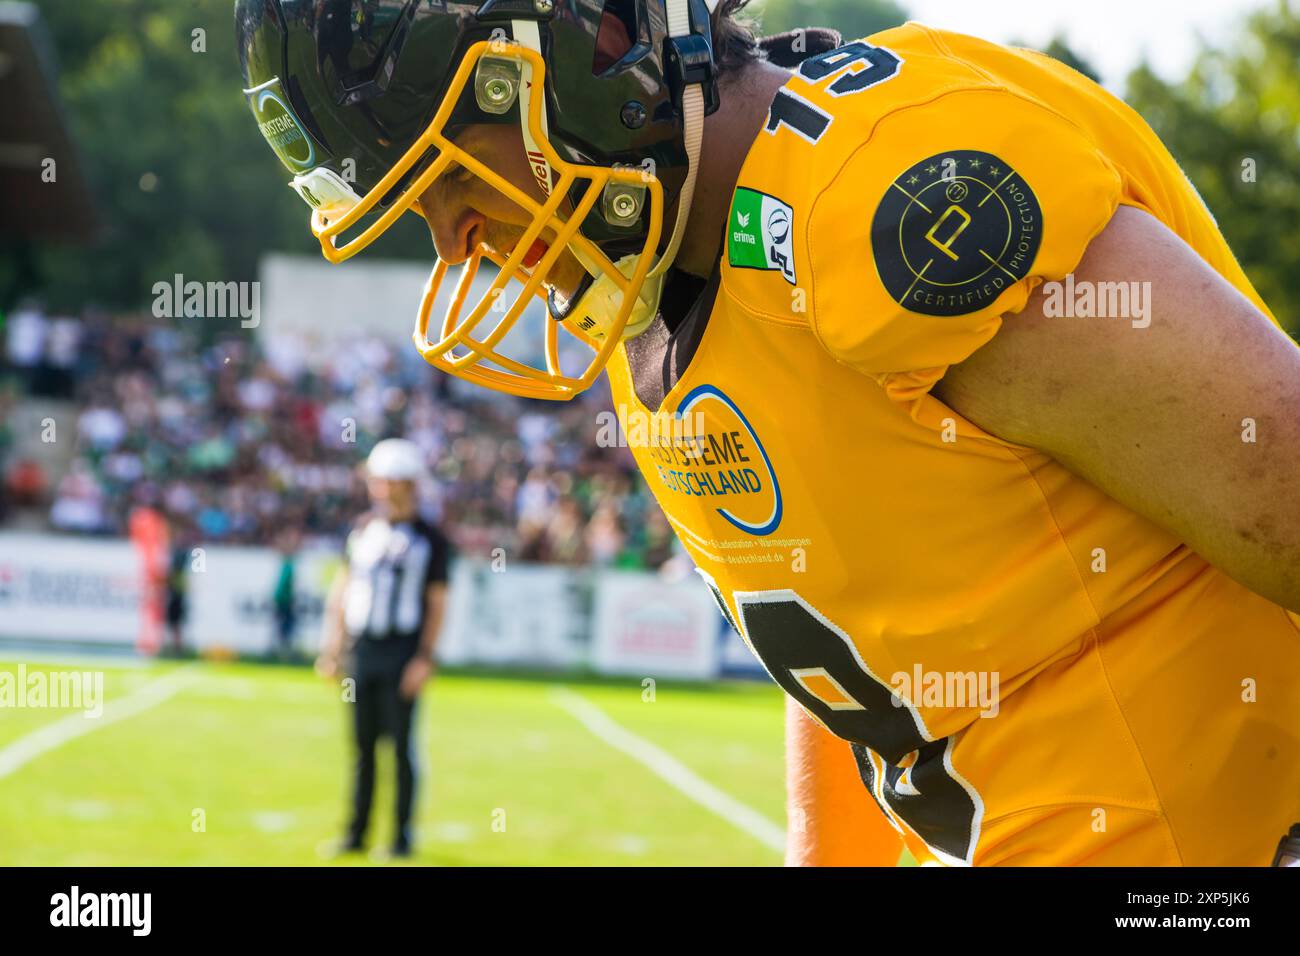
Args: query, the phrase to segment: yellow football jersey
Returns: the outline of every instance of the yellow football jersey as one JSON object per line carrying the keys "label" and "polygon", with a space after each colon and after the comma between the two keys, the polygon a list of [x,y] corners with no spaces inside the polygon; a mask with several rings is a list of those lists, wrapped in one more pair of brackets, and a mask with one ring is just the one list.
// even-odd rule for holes
{"label": "yellow football jersey", "polygon": [[718,293],[694,356],[658,410],[637,399],[624,349],[610,363],[614,397],[644,477],[730,619],[778,683],[826,728],[851,742],[863,783],[918,857],[966,864],[1124,864],[1266,865],[1300,805],[1300,619],[1231,581],[1171,536],[1038,452],[987,434],[932,396],[931,386],[998,332],[1003,314],[1019,311],[1039,282],[1064,280],[1121,203],[1146,209],[1188,242],[1213,268],[1264,309],[1192,186],[1141,117],[1090,81],[1041,55],[910,24],[808,60],[779,93],[742,169],[729,220]]}

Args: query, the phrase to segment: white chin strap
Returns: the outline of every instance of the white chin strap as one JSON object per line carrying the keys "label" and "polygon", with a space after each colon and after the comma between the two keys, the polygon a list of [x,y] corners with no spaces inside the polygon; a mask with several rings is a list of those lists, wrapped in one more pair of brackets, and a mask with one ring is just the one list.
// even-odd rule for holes
{"label": "white chin strap", "polygon": [[[684,142],[688,160],[687,173],[679,198],[673,232],[667,247],[648,274],[622,333],[622,339],[632,338],[646,330],[656,317],[667,274],[678,254],[690,216],[696,184],[705,116],[704,92],[697,83],[683,89],[682,99]],[[563,321],[594,339],[603,340],[622,306],[623,292],[609,275],[587,256],[573,248],[573,253],[593,278],[591,285],[577,302],[572,303]],[[531,92],[531,68],[525,64],[524,85],[520,95],[520,112],[525,148],[539,183],[549,196],[551,188],[551,169],[532,136],[527,121]],[[689,36],[691,31],[689,0],[666,0],[668,34],[673,37]],[[540,35],[534,21],[511,21],[516,42],[540,52]],[[614,264],[626,278],[634,274],[640,256],[630,254]],[[703,0],[711,15],[721,0]],[[542,110],[542,122],[545,131],[546,113]]]}

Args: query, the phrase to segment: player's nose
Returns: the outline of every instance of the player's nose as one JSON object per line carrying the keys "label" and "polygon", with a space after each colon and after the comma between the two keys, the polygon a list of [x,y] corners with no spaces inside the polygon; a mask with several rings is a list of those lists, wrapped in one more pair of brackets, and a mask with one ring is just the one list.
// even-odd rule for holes
{"label": "player's nose", "polygon": [[472,208],[455,203],[438,202],[432,189],[422,194],[418,202],[421,213],[428,224],[438,257],[452,266],[467,260],[482,240],[487,221],[483,215]]}

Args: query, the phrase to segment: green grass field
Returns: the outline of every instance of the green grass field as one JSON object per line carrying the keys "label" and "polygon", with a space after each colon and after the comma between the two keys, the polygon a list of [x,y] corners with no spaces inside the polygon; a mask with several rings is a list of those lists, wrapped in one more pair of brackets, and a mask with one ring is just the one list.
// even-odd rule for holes
{"label": "green grass field", "polygon": [[[772,685],[658,685],[654,702],[643,702],[640,681],[562,681],[447,673],[425,691],[419,718],[423,764],[415,865],[778,865],[781,857],[771,838],[784,825],[781,696]],[[79,658],[67,664],[27,663],[27,670],[103,670],[105,706],[100,720],[54,709],[0,709],[0,865],[313,865],[322,863],[319,847],[340,834],[345,814],[350,746],[347,708],[337,690],[302,668],[197,662],[129,666],[120,660]],[[578,713],[614,722],[644,755],[646,742],[754,815],[710,811],[584,724]],[[370,842],[385,846],[391,833],[392,762],[382,749]],[[0,671],[16,672],[20,655],[0,659]],[[364,856],[339,861],[369,865]]]}

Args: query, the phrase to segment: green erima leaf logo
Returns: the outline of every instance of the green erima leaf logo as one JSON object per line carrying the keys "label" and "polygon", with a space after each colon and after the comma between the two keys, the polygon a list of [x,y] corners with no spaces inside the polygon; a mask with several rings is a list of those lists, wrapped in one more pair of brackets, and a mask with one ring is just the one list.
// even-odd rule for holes
{"label": "green erima leaf logo", "polygon": [[742,187],[737,189],[733,200],[731,225],[728,230],[728,256],[731,267],[779,272],[792,285],[796,283],[793,246],[794,224],[794,213],[791,207],[779,199],[760,192]]}

